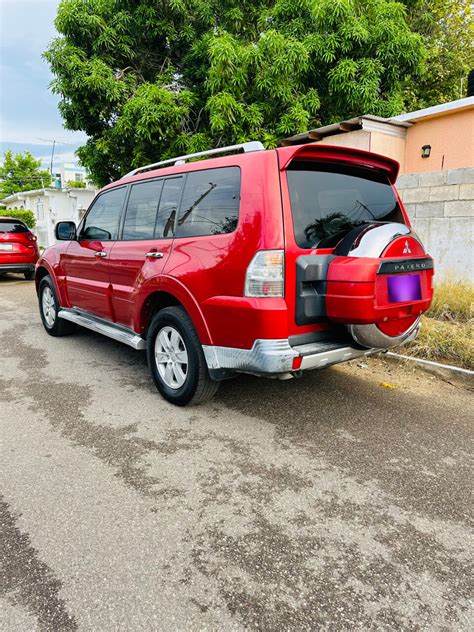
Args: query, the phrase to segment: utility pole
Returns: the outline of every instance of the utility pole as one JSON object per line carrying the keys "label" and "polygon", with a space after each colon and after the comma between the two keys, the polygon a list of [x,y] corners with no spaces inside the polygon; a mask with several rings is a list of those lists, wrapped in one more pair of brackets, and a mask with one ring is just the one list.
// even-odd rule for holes
{"label": "utility pole", "polygon": [[[52,147],[50,163],[50,171],[51,179],[53,179],[53,166],[54,156],[56,141],[55,139],[51,139],[41,138],[37,137],[37,140],[48,142],[52,143]],[[63,143],[59,140],[59,144],[69,144],[67,143]]]}
{"label": "utility pole", "polygon": [[53,141],[51,157],[50,168],[51,179],[53,179],[53,164],[55,145],[56,141],[54,139]]}

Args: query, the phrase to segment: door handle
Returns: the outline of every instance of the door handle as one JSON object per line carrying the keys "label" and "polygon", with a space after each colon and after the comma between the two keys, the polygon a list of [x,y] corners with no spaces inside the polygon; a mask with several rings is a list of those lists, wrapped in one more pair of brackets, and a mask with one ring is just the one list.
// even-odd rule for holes
{"label": "door handle", "polygon": [[164,257],[163,253],[155,251],[151,251],[145,254],[145,258],[152,258],[159,259]]}
{"label": "door handle", "polygon": [[96,257],[106,257],[107,255],[107,253],[103,251],[98,251],[94,253],[95,258]]}

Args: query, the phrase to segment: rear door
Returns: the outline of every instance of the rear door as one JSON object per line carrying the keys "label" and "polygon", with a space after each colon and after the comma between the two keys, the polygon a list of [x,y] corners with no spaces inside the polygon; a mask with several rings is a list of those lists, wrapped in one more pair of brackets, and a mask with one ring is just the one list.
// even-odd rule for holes
{"label": "rear door", "polygon": [[70,305],[102,318],[112,320],[109,272],[109,258],[112,247],[117,238],[120,218],[125,198],[127,187],[123,186],[106,190],[97,197],[86,215],[80,228],[77,240],[71,242],[62,259],[66,277],[65,281]]}
{"label": "rear door", "polygon": [[183,176],[177,176],[143,181],[131,184],[120,233],[120,237],[111,250],[109,271],[112,296],[112,304],[115,321],[132,329],[133,327],[136,299],[144,283],[161,273],[169,255],[173,243],[176,214],[181,194]]}
{"label": "rear door", "polygon": [[[282,174],[282,191],[284,204],[285,234],[286,295],[289,317],[289,329],[292,335],[311,333],[328,329],[325,311],[325,278],[334,248],[353,228],[376,222],[405,222],[396,196],[386,174],[357,165],[348,165],[337,161],[327,162],[310,160],[293,160]],[[319,255],[321,281],[315,278],[305,280],[304,266],[309,262],[306,257]]]}

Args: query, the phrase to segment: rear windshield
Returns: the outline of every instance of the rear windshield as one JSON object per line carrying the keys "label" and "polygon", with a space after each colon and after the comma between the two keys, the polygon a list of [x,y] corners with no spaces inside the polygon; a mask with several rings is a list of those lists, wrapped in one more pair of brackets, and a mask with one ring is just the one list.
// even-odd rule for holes
{"label": "rear windshield", "polygon": [[393,190],[386,176],[364,169],[300,161],[296,161],[290,165],[287,174],[292,211],[295,239],[300,248],[334,247],[349,231],[358,226],[373,222],[405,222]]}
{"label": "rear windshield", "polygon": [[25,233],[30,232],[26,225],[21,222],[17,220],[0,220],[0,233]]}

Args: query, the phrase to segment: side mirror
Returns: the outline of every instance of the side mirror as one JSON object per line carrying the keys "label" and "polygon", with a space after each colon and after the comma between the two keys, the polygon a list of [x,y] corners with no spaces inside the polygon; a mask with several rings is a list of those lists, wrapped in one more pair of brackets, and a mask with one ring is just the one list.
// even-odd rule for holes
{"label": "side mirror", "polygon": [[76,239],[76,226],[74,222],[70,221],[63,221],[56,224],[55,229],[55,236],[57,240],[64,240],[68,241]]}

